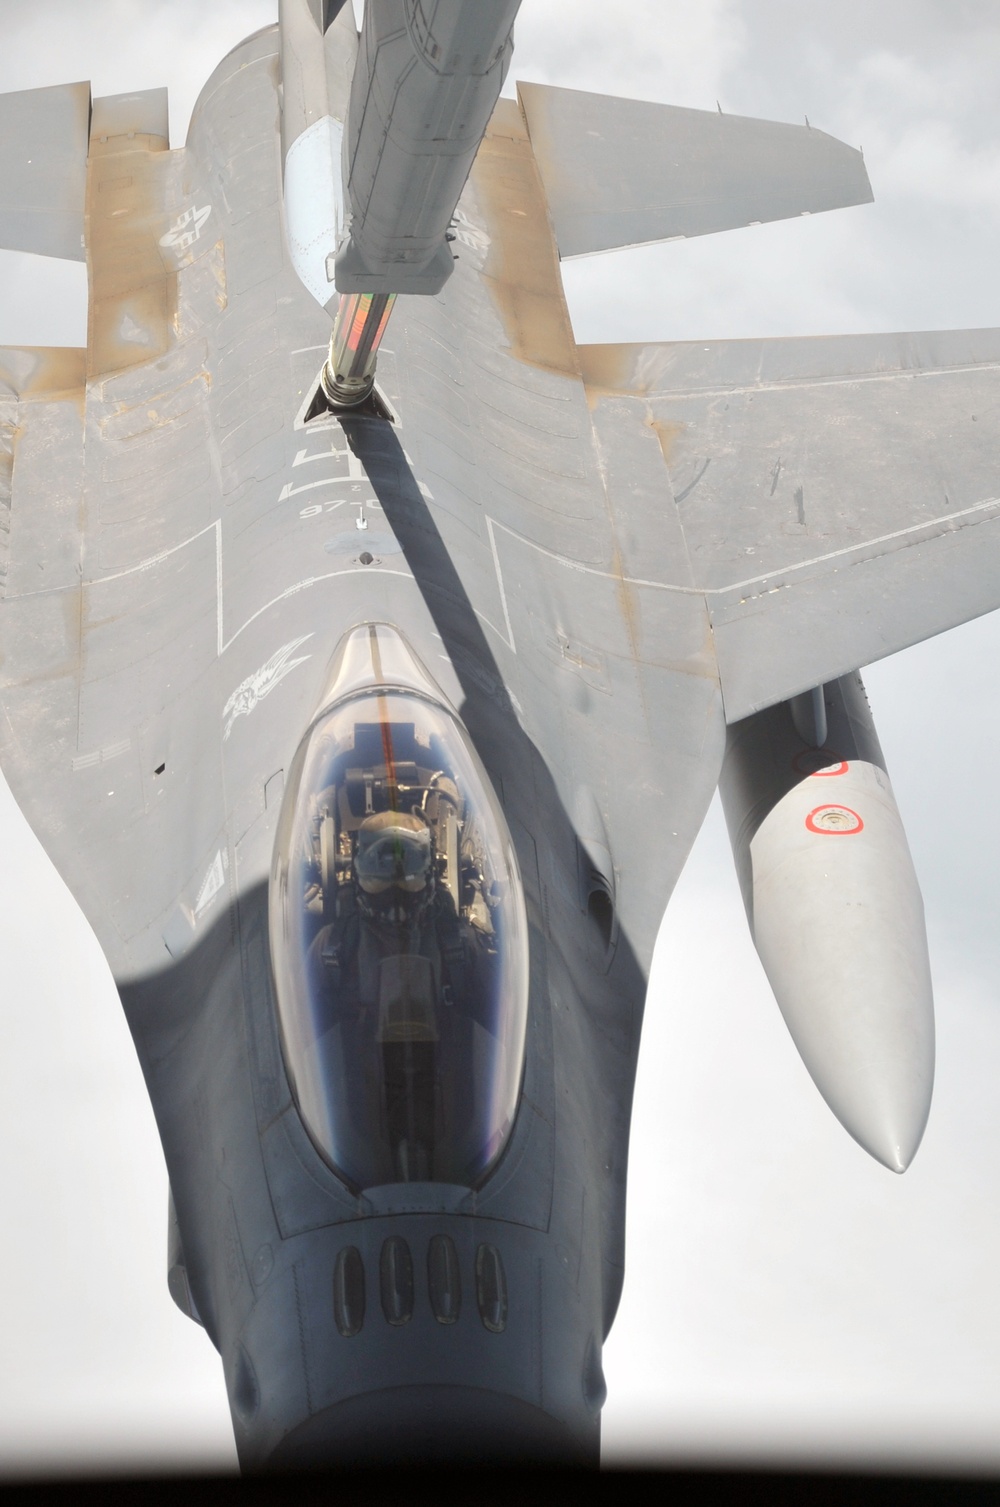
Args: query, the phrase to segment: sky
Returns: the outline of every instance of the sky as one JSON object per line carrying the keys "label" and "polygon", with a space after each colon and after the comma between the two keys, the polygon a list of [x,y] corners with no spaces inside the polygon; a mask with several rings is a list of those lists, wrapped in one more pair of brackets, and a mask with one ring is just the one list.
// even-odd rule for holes
{"label": "sky", "polygon": [[[938,1071],[930,1124],[915,1162],[901,1179],[874,1163],[837,1124],[809,1080],[773,1001],[749,939],[720,810],[713,806],[662,925],[650,991],[633,1122],[626,1290],[606,1351],[605,1460],[814,1462],[1000,1471],[1000,932],[1000,805],[992,778],[1000,744],[1000,625],[994,615],[866,669],[865,681],[924,894],[937,1007]],[[579,340],[649,340],[1000,326],[1000,103],[1000,11],[991,0],[658,0],[523,0],[512,77],[814,125],[864,149],[876,204],[793,222],[584,260],[563,269]],[[166,1292],[166,1179],[151,1112],[111,978],[91,933],[4,788],[0,788],[0,1208],[0,1290],[6,1295],[0,1387],[0,1472],[235,1465],[221,1366],[205,1335],[176,1311]],[[123,0],[0,0],[0,91],[92,78],[95,94],[169,85],[172,144],[180,147],[197,90],[225,50],[276,15],[273,0],[163,0],[154,8]],[[82,344],[86,327],[82,268],[0,253],[0,344]]]}

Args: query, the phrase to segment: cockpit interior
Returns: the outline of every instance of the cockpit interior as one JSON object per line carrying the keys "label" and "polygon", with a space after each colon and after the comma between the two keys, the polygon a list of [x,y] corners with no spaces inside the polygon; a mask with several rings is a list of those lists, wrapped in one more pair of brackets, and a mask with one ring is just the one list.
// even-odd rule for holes
{"label": "cockpit interior", "polygon": [[527,938],[518,868],[502,812],[462,724],[443,704],[405,687],[379,686],[328,705],[301,744],[285,795],[272,878],[271,919],[272,959],[285,1056],[300,1112],[320,1152],[353,1189],[415,1181],[475,1186],[495,1164],[512,1127],[522,1074],[527,1003]]}

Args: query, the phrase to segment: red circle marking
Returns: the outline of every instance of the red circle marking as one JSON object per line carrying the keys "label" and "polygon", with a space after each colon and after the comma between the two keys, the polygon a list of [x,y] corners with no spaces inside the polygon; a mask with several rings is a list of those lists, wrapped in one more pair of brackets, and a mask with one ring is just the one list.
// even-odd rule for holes
{"label": "red circle marking", "polygon": [[[832,777],[848,773],[849,763],[840,759],[828,750],[806,749],[795,755],[792,761],[792,767],[799,773],[810,776]],[[817,760],[823,760],[819,768],[811,767]]]}
{"label": "red circle marking", "polygon": [[850,808],[839,805],[824,805],[815,808],[806,816],[805,825],[809,831],[822,835],[856,835],[864,829],[864,823],[859,814]]}

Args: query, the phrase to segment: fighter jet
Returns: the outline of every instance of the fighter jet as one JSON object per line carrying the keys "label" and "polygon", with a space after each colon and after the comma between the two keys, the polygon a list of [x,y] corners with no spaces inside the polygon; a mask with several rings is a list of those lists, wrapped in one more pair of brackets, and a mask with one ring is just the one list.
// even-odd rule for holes
{"label": "fighter jet", "polygon": [[184,151],[167,151],[163,93],[96,99],[80,84],[3,98],[3,244],[88,261],[91,318],[86,352],[5,351],[2,418],[9,512],[1,623],[4,774],[109,956],[145,1073],[170,1172],[169,1287],[220,1351],[245,1468],[366,1458],[596,1457],[604,1389],[599,1355],[620,1293],[628,1117],[649,959],[663,907],[720,781],[754,939],[791,1032],[819,1088],[853,1136],[896,1171],[914,1155],[929,1110],[934,1030],[919,891],[856,666],[993,607],[992,334],[579,347],[561,295],[559,257],[833,209],[871,197],[861,155],[816,130],[525,85],[502,101],[515,4],[368,5],[360,41],[349,9],[289,1],[278,22],[225,58],[204,89]]}

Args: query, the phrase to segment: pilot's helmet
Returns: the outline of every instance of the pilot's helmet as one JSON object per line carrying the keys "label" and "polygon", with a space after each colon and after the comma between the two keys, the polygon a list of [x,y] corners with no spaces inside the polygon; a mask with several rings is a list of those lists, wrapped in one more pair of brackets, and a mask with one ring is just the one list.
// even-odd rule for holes
{"label": "pilot's helmet", "polygon": [[416,917],[430,900],[432,891],[432,850],[430,829],[421,818],[411,813],[387,811],[364,818],[358,833],[355,869],[362,909],[374,919],[384,922],[399,923]]}

